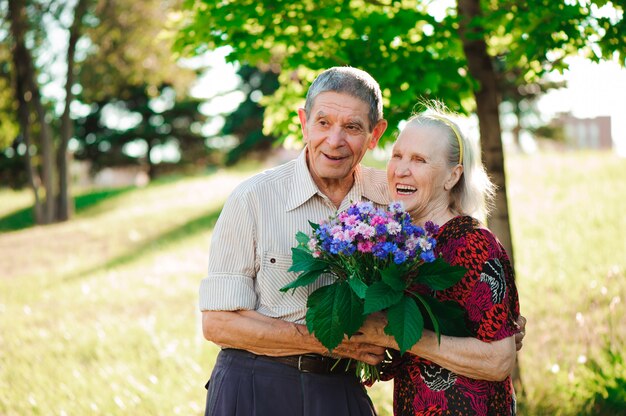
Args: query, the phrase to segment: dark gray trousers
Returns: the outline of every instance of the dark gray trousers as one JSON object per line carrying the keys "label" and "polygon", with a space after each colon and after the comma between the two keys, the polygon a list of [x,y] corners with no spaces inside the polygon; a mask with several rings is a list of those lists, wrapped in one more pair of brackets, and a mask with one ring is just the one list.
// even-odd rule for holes
{"label": "dark gray trousers", "polygon": [[371,416],[376,415],[373,405],[364,388],[354,374],[322,374],[304,373],[293,367],[239,350],[225,349],[220,352],[207,387],[207,398],[205,416]]}

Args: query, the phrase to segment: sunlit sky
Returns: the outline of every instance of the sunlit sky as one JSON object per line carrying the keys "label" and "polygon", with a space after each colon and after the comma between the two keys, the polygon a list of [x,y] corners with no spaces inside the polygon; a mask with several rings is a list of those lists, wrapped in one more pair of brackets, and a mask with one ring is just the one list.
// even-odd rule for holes
{"label": "sunlit sky", "polygon": [[570,70],[565,72],[564,77],[568,84],[567,88],[553,91],[545,95],[539,102],[539,110],[548,116],[558,112],[570,111],[575,116],[581,118],[588,118],[607,115],[611,117],[612,135],[615,149],[620,154],[626,156],[626,100],[624,96],[626,92],[626,70],[614,62],[606,62],[597,64],[581,58],[571,59]]}

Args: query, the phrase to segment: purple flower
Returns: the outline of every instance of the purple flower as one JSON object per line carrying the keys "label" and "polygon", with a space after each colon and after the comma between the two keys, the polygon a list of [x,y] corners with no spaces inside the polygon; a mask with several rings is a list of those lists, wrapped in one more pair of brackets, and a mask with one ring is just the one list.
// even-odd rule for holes
{"label": "purple flower", "polygon": [[425,229],[429,234],[436,235],[439,231],[439,226],[435,224],[431,221],[427,221],[425,224]]}
{"label": "purple flower", "polygon": [[393,201],[395,202],[390,203],[388,207],[390,212],[395,213],[404,213],[404,210],[402,202],[398,201]]}

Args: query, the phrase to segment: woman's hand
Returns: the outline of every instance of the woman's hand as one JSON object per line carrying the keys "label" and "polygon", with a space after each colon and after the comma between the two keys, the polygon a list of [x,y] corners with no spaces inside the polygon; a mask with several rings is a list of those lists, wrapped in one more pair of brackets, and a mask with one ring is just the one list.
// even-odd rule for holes
{"label": "woman's hand", "polygon": [[397,348],[397,345],[392,337],[384,333],[384,329],[387,324],[386,314],[382,312],[378,312],[369,315],[363,325],[359,330],[351,339],[360,342],[372,344],[387,348]]}
{"label": "woman's hand", "polygon": [[523,345],[523,339],[525,336],[525,329],[527,321],[526,318],[520,315],[516,321],[516,325],[518,329],[517,333],[515,335],[515,339],[516,351],[520,351]]}

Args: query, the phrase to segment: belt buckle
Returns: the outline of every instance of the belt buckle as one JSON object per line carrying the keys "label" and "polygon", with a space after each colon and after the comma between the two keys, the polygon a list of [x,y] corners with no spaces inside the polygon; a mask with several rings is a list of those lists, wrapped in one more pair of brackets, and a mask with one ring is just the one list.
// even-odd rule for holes
{"label": "belt buckle", "polygon": [[301,372],[308,373],[309,371],[302,368],[302,360],[304,356],[303,355],[299,355],[298,358],[298,362],[297,369]]}

